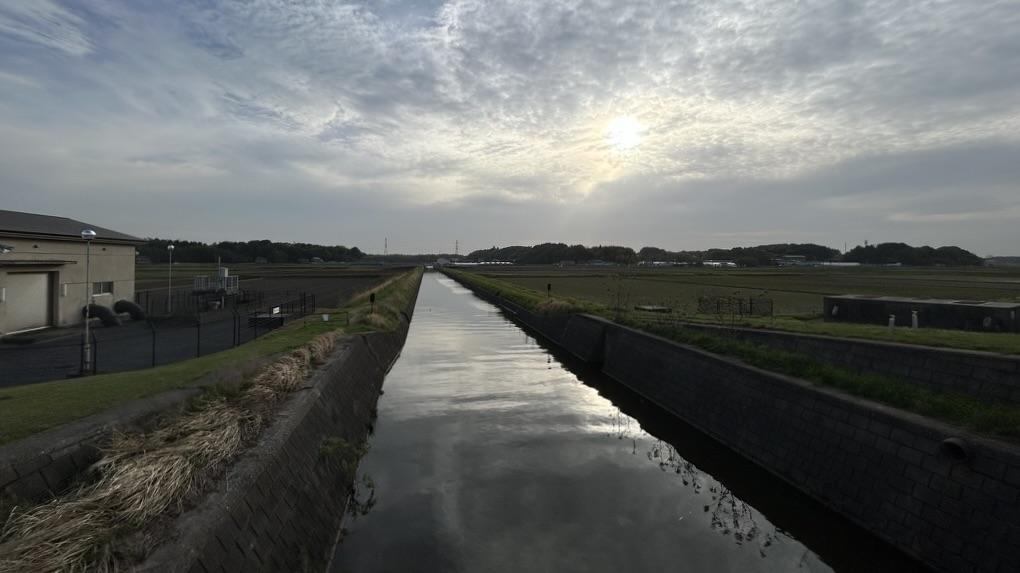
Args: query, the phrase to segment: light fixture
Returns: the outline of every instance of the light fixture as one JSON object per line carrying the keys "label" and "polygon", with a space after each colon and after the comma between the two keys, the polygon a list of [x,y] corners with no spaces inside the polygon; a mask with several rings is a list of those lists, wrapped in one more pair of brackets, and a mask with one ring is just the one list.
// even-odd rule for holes
{"label": "light fixture", "polygon": [[97,233],[90,229],[86,229],[81,232],[81,238],[86,241],[86,276],[85,287],[86,291],[84,331],[82,375],[92,375],[91,345],[89,334],[90,307],[92,303],[93,290],[90,280],[90,253],[91,241],[97,237]]}
{"label": "light fixture", "polygon": [[169,244],[167,248],[169,255],[168,278],[168,295],[166,308],[168,316],[171,312],[172,308],[172,257],[175,248],[173,244]]}

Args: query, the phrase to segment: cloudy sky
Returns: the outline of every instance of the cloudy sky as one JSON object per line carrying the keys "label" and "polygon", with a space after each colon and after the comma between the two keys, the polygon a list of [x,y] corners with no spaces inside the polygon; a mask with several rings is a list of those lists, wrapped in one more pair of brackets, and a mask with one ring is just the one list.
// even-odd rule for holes
{"label": "cloudy sky", "polygon": [[695,249],[811,241],[835,248],[890,241],[932,246],[957,245],[981,255],[1020,255],[1020,0],[381,0],[358,2],[319,0],[4,0],[0,5],[0,208],[76,218],[138,236],[207,241],[265,239],[356,246],[367,252],[422,253],[553,242]]}

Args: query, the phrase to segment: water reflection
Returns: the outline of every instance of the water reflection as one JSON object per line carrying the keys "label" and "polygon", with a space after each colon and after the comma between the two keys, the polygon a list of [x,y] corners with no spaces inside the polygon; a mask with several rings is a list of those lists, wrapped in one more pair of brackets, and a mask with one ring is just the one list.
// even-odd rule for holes
{"label": "water reflection", "polygon": [[[651,445],[644,453],[646,459],[656,465],[661,471],[675,475],[682,485],[688,487],[696,494],[701,494],[706,488],[711,500],[702,506],[703,512],[710,515],[709,527],[725,536],[731,536],[737,545],[752,542],[756,543],[761,557],[766,557],[766,551],[782,534],[772,525],[763,533],[755,517],[756,512],[752,506],[739,498],[725,486],[697,468],[695,464],[681,456],[673,445],[660,439],[653,438]],[[613,429],[607,436],[631,442],[631,454],[638,454],[639,439],[650,437],[641,428],[637,421],[622,412],[617,406],[608,417]]]}
{"label": "water reflection", "polygon": [[[798,530],[798,519],[816,519],[794,493],[768,480],[742,460],[732,459],[676,420],[586,368],[546,349],[487,304],[443,278],[425,277],[407,344],[386,381],[372,446],[360,469],[375,479],[377,503],[369,513],[348,526],[354,533],[337,548],[333,571],[671,571],[745,571],[832,570],[817,554],[837,555],[821,542],[822,552],[784,532]],[[824,522],[811,527],[843,544],[858,541]]]}

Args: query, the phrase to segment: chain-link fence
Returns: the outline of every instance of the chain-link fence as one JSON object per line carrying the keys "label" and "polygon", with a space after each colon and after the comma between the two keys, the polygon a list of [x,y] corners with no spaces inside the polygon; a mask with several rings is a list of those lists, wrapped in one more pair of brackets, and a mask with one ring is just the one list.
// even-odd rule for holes
{"label": "chain-link fence", "polygon": [[[294,297],[272,306],[249,305],[205,313],[129,322],[117,327],[96,327],[89,331],[92,369],[95,374],[142,369],[181,361],[228,349],[250,341],[292,321],[316,313],[316,297],[314,293],[301,293]],[[84,333],[21,345],[5,343],[0,351],[0,387],[12,386],[78,376],[82,374],[85,354]]]}

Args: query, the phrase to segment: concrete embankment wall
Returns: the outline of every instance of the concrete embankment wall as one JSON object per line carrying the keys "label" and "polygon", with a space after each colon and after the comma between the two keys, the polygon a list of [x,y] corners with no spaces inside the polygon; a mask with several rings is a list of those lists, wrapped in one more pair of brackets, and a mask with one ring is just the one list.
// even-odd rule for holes
{"label": "concrete embankment wall", "polygon": [[483,292],[473,289],[543,336],[584,359],[602,363],[607,374],[845,516],[923,562],[941,571],[1013,572],[1020,561],[1020,447],[972,435],[954,427],[766,371],[591,316],[541,317]]}
{"label": "concrete embankment wall", "polygon": [[750,329],[697,325],[686,325],[683,327],[713,333],[723,333],[727,336],[762,345],[808,355],[858,373],[869,373],[898,379],[910,383],[940,390],[964,393],[982,400],[1020,405],[1020,356],[971,351],[943,349],[912,345],[763,331]]}
{"label": "concrete embankment wall", "polygon": [[357,464],[356,446],[366,440],[386,371],[398,355],[406,333],[406,322],[398,332],[357,336],[346,339],[329,362],[317,371],[308,388],[289,401],[260,439],[259,444],[234,465],[215,491],[197,508],[178,518],[168,541],[139,568],[145,571],[283,571],[324,570],[329,562],[342,524],[352,486],[347,480]]}

